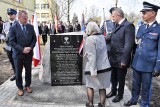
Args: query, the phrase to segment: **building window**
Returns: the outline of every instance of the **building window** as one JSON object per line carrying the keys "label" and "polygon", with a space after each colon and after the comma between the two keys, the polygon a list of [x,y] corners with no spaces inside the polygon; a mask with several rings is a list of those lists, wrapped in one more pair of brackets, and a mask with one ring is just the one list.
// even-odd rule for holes
{"label": "building window", "polygon": [[36,13],[38,19],[39,17],[40,19],[40,13]]}
{"label": "building window", "polygon": [[49,9],[49,4],[41,4],[41,9]]}
{"label": "building window", "polygon": [[22,0],[14,0],[20,3],[22,3]]}
{"label": "building window", "polygon": [[39,4],[36,4],[35,7],[35,9],[40,9],[39,6]]}
{"label": "building window", "polygon": [[49,13],[41,13],[41,18],[49,18]]}

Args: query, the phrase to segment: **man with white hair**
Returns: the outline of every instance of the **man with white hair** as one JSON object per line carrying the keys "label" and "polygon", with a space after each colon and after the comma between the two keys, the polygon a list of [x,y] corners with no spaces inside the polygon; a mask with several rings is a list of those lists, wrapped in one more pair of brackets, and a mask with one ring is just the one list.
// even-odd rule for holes
{"label": "man with white hair", "polygon": [[[128,20],[124,18],[124,14],[122,10],[119,8],[117,8],[112,11],[112,20],[119,25],[112,33],[111,38],[111,42],[110,57],[110,61],[112,69],[111,78],[111,82],[112,86],[111,91],[109,94],[107,94],[106,98],[109,98],[113,96],[117,96],[111,101],[114,102],[118,102],[123,99],[124,90],[125,82],[125,78],[127,71],[128,66],[129,68],[131,58],[131,54],[134,43],[135,33],[135,28],[133,24],[127,21]],[[118,90],[118,94],[117,95],[117,90]],[[117,88],[118,85],[118,89]]]}

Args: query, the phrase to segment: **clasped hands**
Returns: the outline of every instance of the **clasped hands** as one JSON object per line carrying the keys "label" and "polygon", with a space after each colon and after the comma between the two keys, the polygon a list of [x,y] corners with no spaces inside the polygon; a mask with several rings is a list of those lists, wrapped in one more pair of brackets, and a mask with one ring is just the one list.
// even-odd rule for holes
{"label": "clasped hands", "polygon": [[26,47],[23,49],[23,53],[27,54],[32,50],[31,47]]}

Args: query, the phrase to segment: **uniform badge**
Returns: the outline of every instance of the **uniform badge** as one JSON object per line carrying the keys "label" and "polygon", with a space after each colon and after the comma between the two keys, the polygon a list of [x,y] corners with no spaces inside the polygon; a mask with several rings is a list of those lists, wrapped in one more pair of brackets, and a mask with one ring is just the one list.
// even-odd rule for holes
{"label": "uniform badge", "polygon": [[149,34],[155,36],[159,35],[157,34],[159,33],[154,33],[150,32]]}
{"label": "uniform badge", "polygon": [[137,39],[136,37],[135,42],[136,44],[140,45],[142,40],[143,39]]}
{"label": "uniform badge", "polygon": [[152,27],[156,27],[156,23],[155,25],[154,23]]}

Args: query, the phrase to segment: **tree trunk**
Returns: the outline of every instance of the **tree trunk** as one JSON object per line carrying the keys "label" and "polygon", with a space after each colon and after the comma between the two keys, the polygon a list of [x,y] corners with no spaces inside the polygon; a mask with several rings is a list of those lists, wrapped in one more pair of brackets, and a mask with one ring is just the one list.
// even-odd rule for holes
{"label": "tree trunk", "polygon": [[67,18],[69,25],[70,23],[70,0],[68,0],[68,10],[67,14],[68,14]]}

